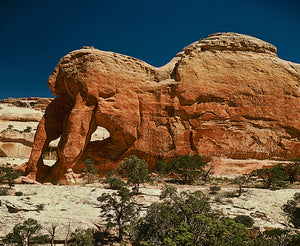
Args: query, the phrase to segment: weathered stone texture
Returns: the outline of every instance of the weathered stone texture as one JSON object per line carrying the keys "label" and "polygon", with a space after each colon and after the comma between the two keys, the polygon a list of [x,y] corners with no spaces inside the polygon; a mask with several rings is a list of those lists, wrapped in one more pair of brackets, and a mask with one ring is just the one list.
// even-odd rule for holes
{"label": "weathered stone texture", "polygon": [[[39,125],[27,171],[34,176],[38,168],[38,179],[60,179],[69,167],[78,172],[83,167],[82,160],[89,158],[94,159],[100,171],[115,168],[122,158],[135,154],[144,159],[153,167],[157,159],[164,159],[182,155],[198,153],[209,158],[213,156],[242,159],[262,159],[279,158],[284,159],[300,157],[300,88],[300,65],[282,60],[276,56],[276,48],[272,45],[250,36],[232,33],[218,33],[187,46],[167,65],[157,68],[137,59],[123,55],[87,47],[83,49],[74,51],[63,57],[48,80],[49,87],[56,98],[48,107],[44,116]],[[42,153],[47,149],[48,143],[61,136],[58,148],[58,162],[49,170],[44,168],[42,161]],[[91,135],[98,125],[109,130],[110,138],[100,141],[90,142]]]}

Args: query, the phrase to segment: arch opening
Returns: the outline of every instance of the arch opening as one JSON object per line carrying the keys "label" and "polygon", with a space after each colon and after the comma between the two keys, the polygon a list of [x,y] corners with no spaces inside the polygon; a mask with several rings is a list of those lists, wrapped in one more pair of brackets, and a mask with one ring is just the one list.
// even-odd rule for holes
{"label": "arch opening", "polygon": [[98,141],[102,141],[110,137],[110,133],[106,128],[99,126],[98,125],[96,129],[91,136],[91,138],[90,142]]}
{"label": "arch opening", "polygon": [[56,138],[58,139],[52,140],[49,144],[49,145],[47,149],[42,155],[42,157],[44,165],[49,166],[51,166],[50,167],[54,165],[58,158],[57,153],[57,147],[59,142],[61,138],[61,137]]}

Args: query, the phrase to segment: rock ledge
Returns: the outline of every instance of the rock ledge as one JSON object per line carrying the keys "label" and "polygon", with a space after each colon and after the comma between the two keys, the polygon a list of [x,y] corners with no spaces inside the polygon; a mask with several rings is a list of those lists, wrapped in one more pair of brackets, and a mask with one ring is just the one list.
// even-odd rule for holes
{"label": "rock ledge", "polygon": [[184,53],[188,53],[195,50],[199,51],[214,50],[218,50],[241,51],[250,51],[260,53],[265,53],[273,55],[276,55],[277,49],[275,46],[259,39],[246,35],[228,32],[229,33],[219,33],[213,34],[204,39],[202,39],[197,42],[195,42],[188,46],[183,49]]}

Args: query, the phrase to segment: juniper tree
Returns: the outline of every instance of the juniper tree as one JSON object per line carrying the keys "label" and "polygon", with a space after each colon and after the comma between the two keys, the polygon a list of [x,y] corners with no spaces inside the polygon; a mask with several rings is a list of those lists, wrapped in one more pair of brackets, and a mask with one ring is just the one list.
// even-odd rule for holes
{"label": "juniper tree", "polygon": [[222,215],[221,213],[212,212],[210,207],[208,198],[200,191],[192,192],[184,192],[178,193],[174,187],[166,186],[162,191],[159,202],[156,202],[150,205],[145,216],[139,219],[135,224],[132,235],[133,245],[179,245],[226,246],[233,245],[237,246],[244,245],[250,245],[251,239],[247,229],[243,224],[237,223],[232,219]]}
{"label": "juniper tree", "polygon": [[23,222],[23,224],[19,223],[14,226],[13,231],[5,236],[2,241],[6,244],[10,244],[24,246],[29,246],[29,245],[45,243],[45,241],[48,241],[48,236],[46,235],[39,235],[40,230],[41,231],[42,227],[37,221],[31,218],[30,218]]}
{"label": "juniper tree", "polygon": [[94,161],[90,159],[88,159],[84,160],[85,169],[84,167],[82,170],[83,174],[82,175],[83,177],[87,176],[88,180],[87,181],[89,185],[91,182],[91,177],[95,175],[98,169],[95,167],[94,162]]}
{"label": "juniper tree", "polygon": [[89,228],[85,230],[80,229],[76,229],[75,232],[72,233],[71,246],[91,246],[95,245],[95,241],[93,233],[93,231]]}
{"label": "juniper tree", "polygon": [[294,158],[293,163],[289,163],[285,165],[283,165],[283,171],[287,174],[290,184],[292,184],[296,181],[300,174],[300,161],[299,159],[295,159]]}
{"label": "juniper tree", "polygon": [[125,182],[117,175],[112,172],[108,172],[106,175],[106,178],[104,182],[105,183],[109,184],[109,188],[114,190],[118,190],[122,187],[125,186]]}
{"label": "juniper tree", "polygon": [[112,229],[116,228],[118,232],[118,241],[122,241],[124,236],[127,235],[130,222],[133,222],[138,216],[137,212],[138,206],[136,202],[134,201],[130,192],[124,185],[118,191],[111,194],[105,193],[96,199],[100,202],[101,214],[105,219],[107,229]]}
{"label": "juniper tree", "polygon": [[238,191],[237,197],[241,196],[242,192],[244,192],[243,187],[245,185],[251,181],[252,181],[252,179],[254,178],[249,175],[243,175],[241,176],[235,177],[232,181],[232,183],[238,185],[238,189],[237,193]]}
{"label": "juniper tree", "polygon": [[16,179],[20,176],[19,172],[15,171],[11,166],[11,164],[7,163],[4,165],[0,166],[0,184],[2,184],[6,182],[9,186],[11,189],[13,185],[14,186],[15,179]]}
{"label": "juniper tree", "polygon": [[196,154],[192,156],[188,154],[176,159],[171,159],[170,164],[172,173],[178,174],[184,184],[192,184],[195,179],[200,177],[200,176],[205,174],[204,168],[207,164],[202,158],[200,155]]}
{"label": "juniper tree", "polygon": [[135,194],[139,194],[139,188],[140,184],[147,182],[151,183],[152,181],[149,171],[148,166],[145,161],[145,160],[140,159],[136,156],[132,154],[129,158],[125,158],[120,164],[121,171],[123,171],[126,175],[128,179],[127,184],[130,185],[132,184],[134,186],[133,190]]}
{"label": "juniper tree", "polygon": [[287,173],[284,172],[283,165],[281,164],[277,164],[269,168],[264,168],[253,170],[251,173],[252,176],[257,176],[257,177],[262,179],[265,184],[265,188],[269,188],[274,187],[281,186],[283,185],[283,181],[287,179],[288,177]]}
{"label": "juniper tree", "polygon": [[293,199],[289,200],[288,200],[286,204],[284,204],[282,208],[285,213],[287,213],[287,215],[290,221],[296,228],[300,228],[300,193],[295,193]]}

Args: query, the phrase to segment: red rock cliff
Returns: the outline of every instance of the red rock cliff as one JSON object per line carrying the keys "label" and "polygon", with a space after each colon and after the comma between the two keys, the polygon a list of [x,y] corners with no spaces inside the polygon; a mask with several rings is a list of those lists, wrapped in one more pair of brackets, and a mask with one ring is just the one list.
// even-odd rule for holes
{"label": "red rock cliff", "polygon": [[[275,156],[284,159],[300,156],[300,65],[282,60],[276,56],[276,48],[272,45],[250,36],[231,33],[218,33],[187,46],[167,65],[157,68],[137,59],[112,52],[106,52],[87,47],[70,53],[61,59],[48,80],[48,85],[56,98],[48,107],[39,125],[27,170],[33,177],[37,172],[37,179],[60,179],[67,169],[71,167],[76,171],[82,169],[82,160],[89,158],[94,159],[100,171],[115,168],[122,158],[135,154],[144,159],[153,167],[157,159],[164,159],[189,153],[198,153],[206,157],[219,156],[244,159],[248,158],[267,159]],[[50,169],[43,165],[42,155],[47,149],[49,142],[60,137],[57,163]],[[90,142],[91,135],[99,125],[110,131],[110,137],[102,141]]]}

